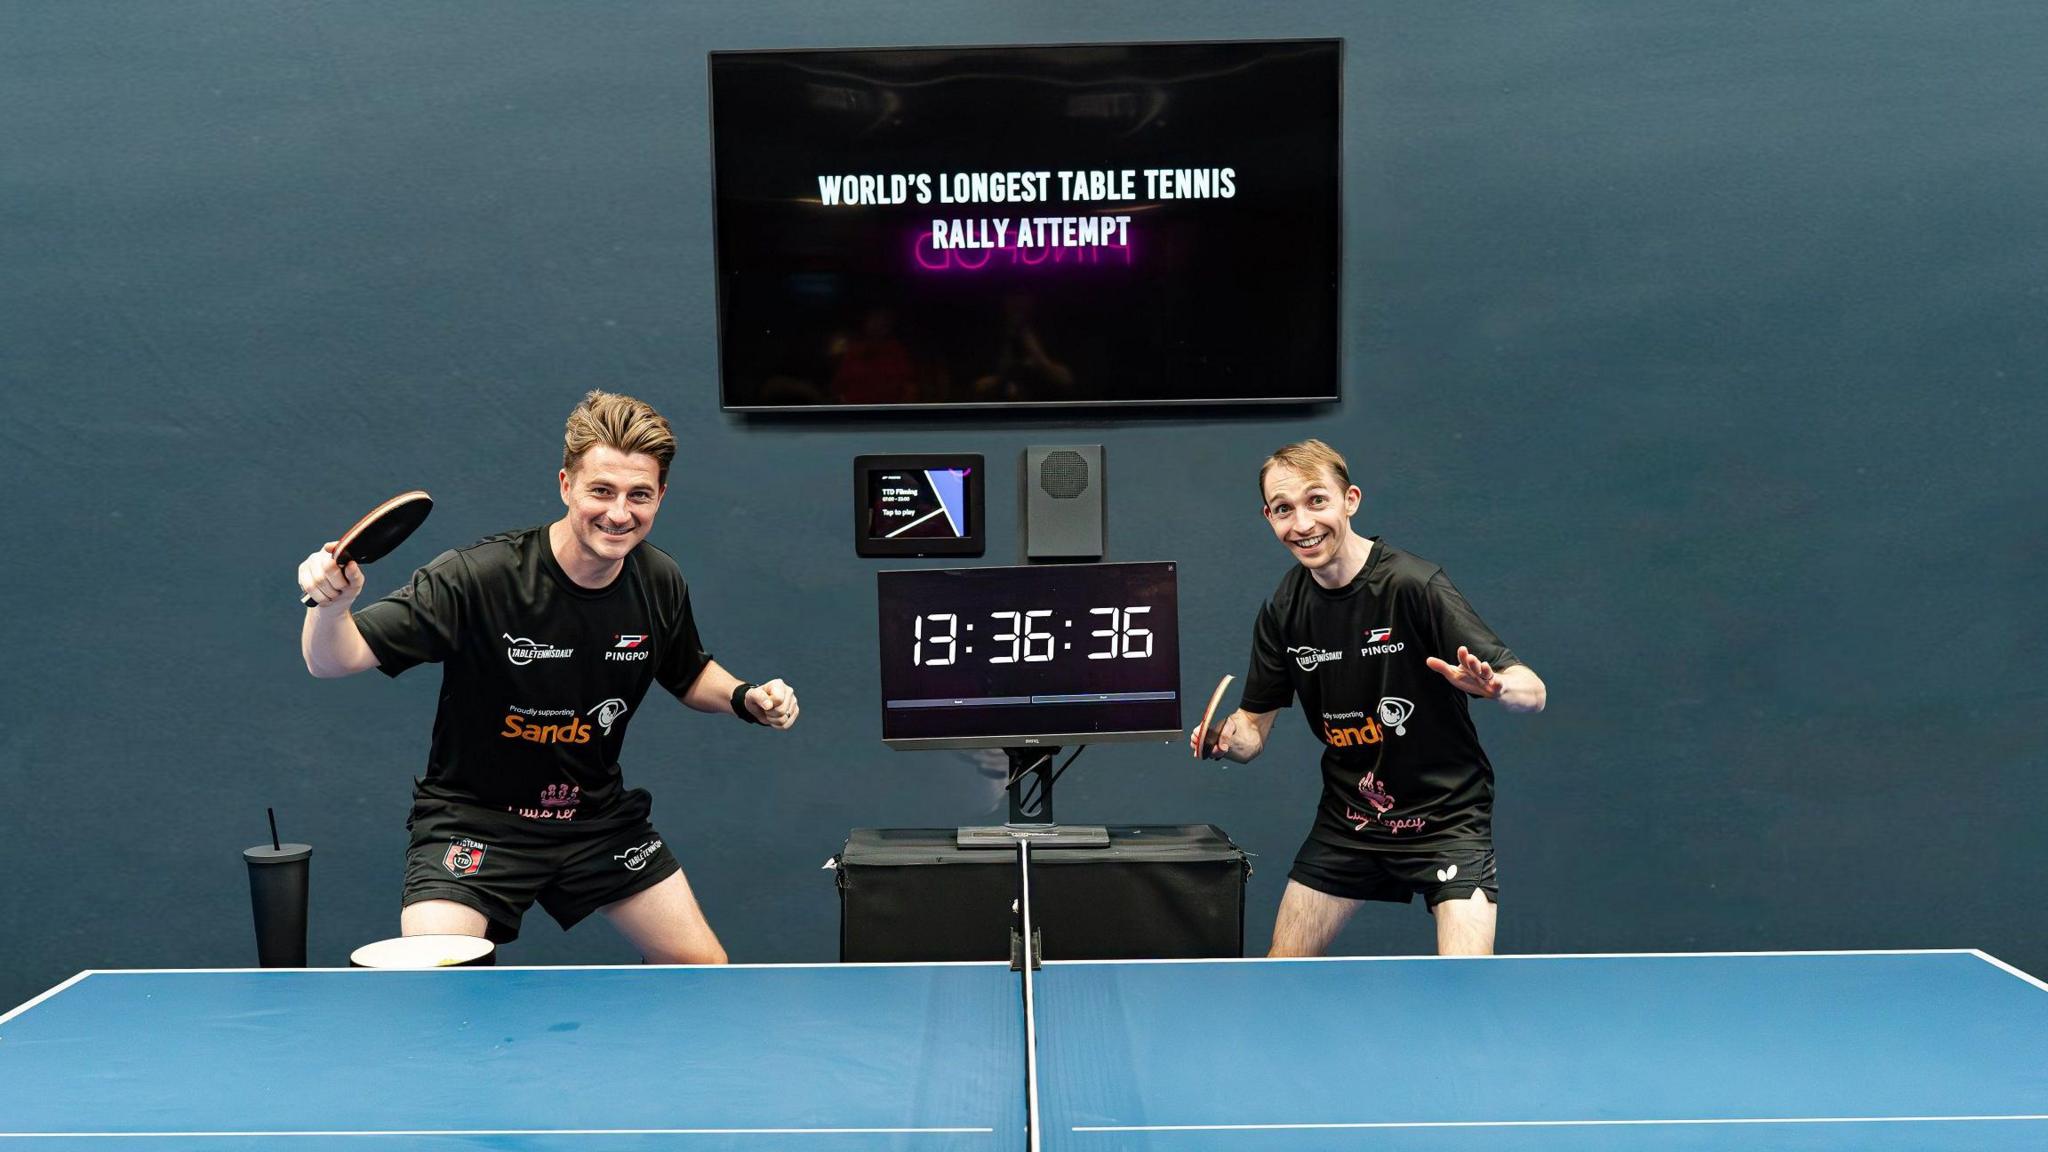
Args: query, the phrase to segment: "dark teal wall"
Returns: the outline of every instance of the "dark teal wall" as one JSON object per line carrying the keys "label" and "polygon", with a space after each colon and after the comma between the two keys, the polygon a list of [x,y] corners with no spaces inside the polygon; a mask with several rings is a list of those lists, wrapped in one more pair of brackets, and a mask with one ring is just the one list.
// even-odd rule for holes
{"label": "dark teal wall", "polygon": [[[863,451],[972,450],[991,460],[991,564],[1015,560],[1017,453],[1033,442],[1107,445],[1113,558],[1181,561],[1186,683],[1242,669],[1253,610],[1288,562],[1257,517],[1252,471],[1266,450],[1309,433],[1345,448],[1367,495],[1359,526],[1443,563],[1491,624],[1549,680],[1548,714],[1480,718],[1499,770],[1504,949],[1530,951],[1974,946],[2048,972],[2038,911],[2048,858],[2035,818],[2048,799],[2043,703],[2048,322],[2048,11],[2037,4],[799,4],[4,4],[0,12],[0,420],[10,500],[1,559],[0,1007],[87,967],[241,965],[253,959],[242,863],[273,805],[288,837],[315,843],[314,960],[394,932],[407,788],[423,757],[436,673],[315,683],[298,664],[292,569],[367,499],[416,483],[441,498],[424,534],[373,577],[381,589],[439,548],[553,515],[560,418],[588,386],[636,392],[672,416],[686,443],[654,537],[690,574],[711,647],[742,675],[788,677],[803,693],[804,721],[784,737],[667,707],[639,719],[626,763],[738,959],[831,959],[838,907],[825,862],[852,825],[949,825],[986,819],[997,797],[965,755],[883,750],[874,688],[873,571],[846,540],[848,458]],[[717,47],[1343,35],[1347,45],[1346,399],[1336,409],[1094,417],[742,420],[717,410],[704,52]],[[1257,856],[1248,938],[1259,949],[1316,791],[1315,743],[1291,713],[1264,760],[1224,770],[1163,746],[1094,748],[1061,784],[1066,819],[1220,823]],[[507,958],[527,963],[629,959],[602,924],[565,936],[537,916]],[[1341,943],[1355,951],[1427,951],[1431,928],[1416,908],[1368,913]]]}

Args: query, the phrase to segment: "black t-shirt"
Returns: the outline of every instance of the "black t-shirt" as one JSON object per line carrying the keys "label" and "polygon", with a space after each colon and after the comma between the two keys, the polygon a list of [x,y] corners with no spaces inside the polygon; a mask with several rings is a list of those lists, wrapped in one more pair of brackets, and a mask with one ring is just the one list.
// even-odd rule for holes
{"label": "black t-shirt", "polygon": [[1363,570],[1344,589],[1322,589],[1305,567],[1293,566],[1259,614],[1241,708],[1256,715],[1285,707],[1298,695],[1311,729],[1322,743],[1323,794],[1311,837],[1341,847],[1397,848],[1446,845],[1484,840],[1491,835],[1492,769],[1469,716],[1468,696],[1424,664],[1430,654],[1454,663],[1460,644],[1498,669],[1521,663],[1472,610],[1439,566],[1375,540]]}
{"label": "black t-shirt", "polygon": [[655,681],[680,696],[709,662],[695,627],[686,584],[671,556],[645,542],[628,554],[618,578],[601,590],[574,585],[553,555],[547,525],[492,537],[442,554],[414,573],[411,583],[354,613],[357,626],[387,675],[394,676],[422,662],[440,662],[444,670],[428,765],[419,796],[496,808],[535,820],[586,820],[604,817],[624,790],[618,757],[632,716]]}

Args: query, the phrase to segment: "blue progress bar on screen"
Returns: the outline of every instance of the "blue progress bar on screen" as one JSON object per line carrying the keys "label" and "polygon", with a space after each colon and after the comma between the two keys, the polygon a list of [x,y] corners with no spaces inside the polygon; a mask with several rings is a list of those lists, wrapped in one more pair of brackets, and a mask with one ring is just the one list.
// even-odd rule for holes
{"label": "blue progress bar on screen", "polygon": [[899,699],[886,701],[886,707],[892,709],[915,709],[1059,704],[1111,703],[1176,700],[1178,693],[1173,691],[1089,693],[953,698]]}

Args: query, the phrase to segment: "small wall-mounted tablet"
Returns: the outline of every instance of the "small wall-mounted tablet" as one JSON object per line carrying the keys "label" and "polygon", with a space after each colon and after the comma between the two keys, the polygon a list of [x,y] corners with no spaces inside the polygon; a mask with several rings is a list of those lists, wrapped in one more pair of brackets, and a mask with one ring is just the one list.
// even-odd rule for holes
{"label": "small wall-mounted tablet", "polygon": [[857,555],[872,557],[936,556],[981,556],[984,551],[984,458],[978,454],[934,454],[857,455],[854,462],[855,539]]}

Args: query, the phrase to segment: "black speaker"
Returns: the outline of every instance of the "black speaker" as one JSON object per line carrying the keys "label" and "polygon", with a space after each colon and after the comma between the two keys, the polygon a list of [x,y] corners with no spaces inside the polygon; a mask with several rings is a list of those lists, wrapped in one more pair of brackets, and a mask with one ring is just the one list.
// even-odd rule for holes
{"label": "black speaker", "polygon": [[[1242,955],[1244,890],[1250,869],[1245,854],[1214,825],[1111,827],[1108,848],[1036,849],[1032,853],[1033,918],[1047,959],[1217,958]],[[842,908],[841,959],[848,962],[997,960],[1008,959],[1019,873],[1015,850],[957,848],[954,829],[855,829],[835,865]]]}
{"label": "black speaker", "polygon": [[1023,467],[1025,555],[1028,560],[1099,560],[1105,553],[1105,482],[1102,445],[1026,448]]}

